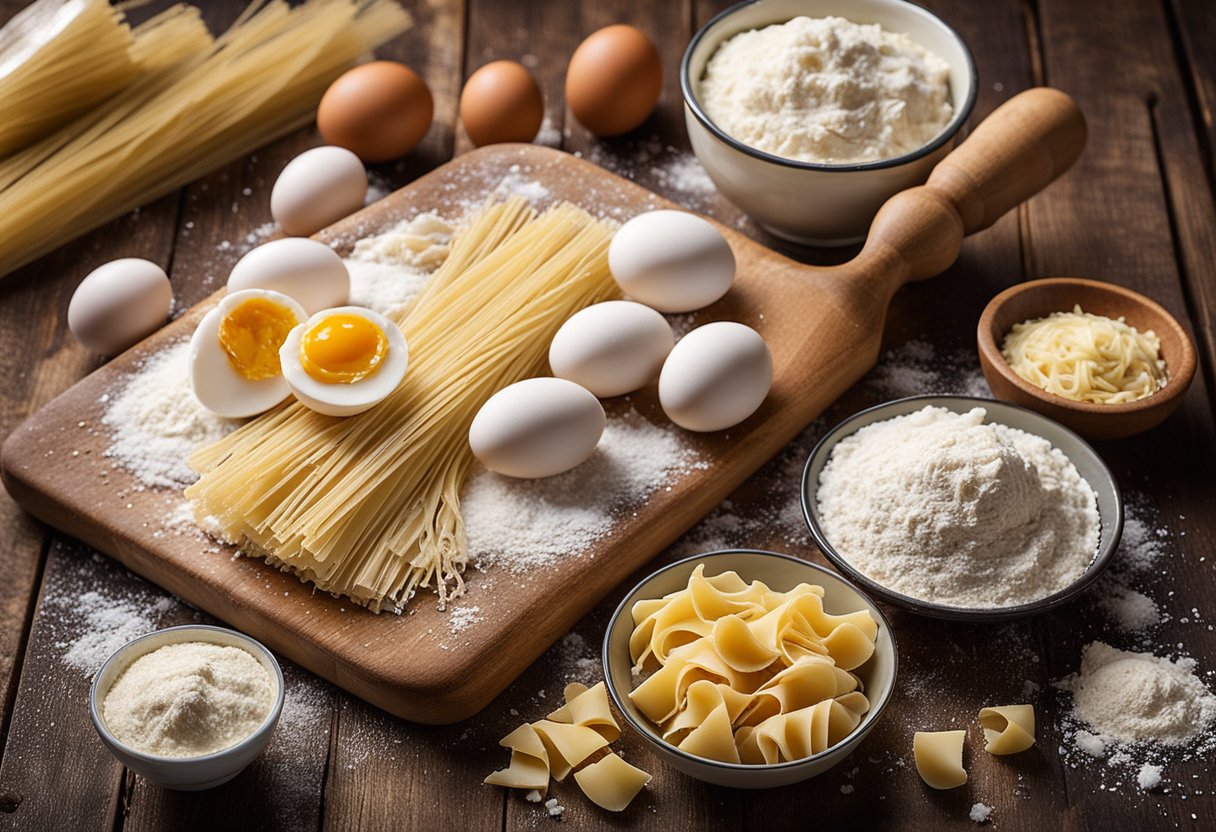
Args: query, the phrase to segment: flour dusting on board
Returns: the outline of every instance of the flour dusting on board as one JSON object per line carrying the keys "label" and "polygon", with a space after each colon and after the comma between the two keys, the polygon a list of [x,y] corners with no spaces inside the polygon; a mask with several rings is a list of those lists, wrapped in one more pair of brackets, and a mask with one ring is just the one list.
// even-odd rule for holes
{"label": "flour dusting on board", "polygon": [[143,486],[161,488],[182,488],[198,478],[187,464],[187,457],[194,450],[217,441],[239,425],[238,421],[216,417],[201,406],[192,392],[189,375],[189,341],[181,341],[142,361],[135,372],[125,379],[120,388],[108,395],[102,421],[112,432],[111,442],[105,453],[118,466],[132,473]]}
{"label": "flour dusting on board", "polygon": [[514,573],[557,564],[565,558],[582,556],[594,543],[608,536],[621,518],[680,475],[705,466],[695,451],[683,443],[678,430],[668,425],[655,425],[633,412],[609,419],[594,456],[576,468],[561,475],[535,480],[510,479],[484,470],[474,475],[464,488],[461,505],[466,524],[471,562],[480,567],[498,566]]}

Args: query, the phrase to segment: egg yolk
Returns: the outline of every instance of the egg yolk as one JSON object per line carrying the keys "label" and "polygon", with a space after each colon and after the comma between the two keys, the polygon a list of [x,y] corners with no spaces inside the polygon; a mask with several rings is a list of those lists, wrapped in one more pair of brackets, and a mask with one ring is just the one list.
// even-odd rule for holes
{"label": "egg yolk", "polygon": [[275,377],[281,373],[279,350],[289,333],[299,322],[290,308],[266,298],[256,297],[241,302],[225,315],[219,325],[219,343],[231,364],[241,376],[252,381]]}
{"label": "egg yolk", "polygon": [[388,339],[379,326],[364,317],[350,314],[336,314],[325,317],[306,331],[300,339],[300,360],[305,371],[315,380],[326,383],[354,383],[375,374],[388,351]]}

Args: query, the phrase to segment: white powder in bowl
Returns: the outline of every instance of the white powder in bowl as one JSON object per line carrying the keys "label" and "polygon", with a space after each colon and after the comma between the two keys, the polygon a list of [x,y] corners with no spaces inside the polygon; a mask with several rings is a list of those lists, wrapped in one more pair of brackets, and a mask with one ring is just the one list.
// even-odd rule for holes
{"label": "white powder in bowl", "polygon": [[264,665],[243,648],[199,642],[168,644],[136,659],[112,684],[102,704],[103,721],[118,740],[144,753],[173,757],[193,757],[214,753],[230,747],[250,736],[268,717],[276,695],[275,684]]}
{"label": "white powder in bowl", "polygon": [[953,115],[948,86],[949,64],[903,34],[887,32],[876,24],[860,25],[839,17],[800,18],[735,35],[720,46],[708,62],[697,92],[707,115],[723,131],[747,145],[778,156],[807,162],[841,164],[881,160],[912,152],[929,143],[947,126]]}
{"label": "white powder in bowl", "polygon": [[1100,523],[1094,492],[1069,459],[1044,439],[1003,425],[984,423],[986,411],[979,407],[960,415],[934,406],[867,426],[838,442],[820,475],[817,502],[823,531],[840,555],[877,583],[907,596],[957,607],[986,608],[1017,605],[1050,595],[1076,580],[1093,560],[1097,549]]}
{"label": "white powder in bowl", "polygon": [[1087,723],[1102,740],[1126,743],[1147,742],[1169,746],[1184,744],[1200,734],[1216,719],[1216,697],[1194,673],[1195,661],[1184,659],[1174,662],[1146,653],[1123,651],[1096,640],[1083,649],[1080,672],[1061,681],[1058,686],[1073,693],[1075,718]]}

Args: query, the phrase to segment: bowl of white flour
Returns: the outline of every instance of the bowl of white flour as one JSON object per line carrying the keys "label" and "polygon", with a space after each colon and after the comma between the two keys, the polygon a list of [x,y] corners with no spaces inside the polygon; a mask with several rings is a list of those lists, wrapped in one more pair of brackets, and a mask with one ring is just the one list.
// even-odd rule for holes
{"label": "bowl of white flour", "polygon": [[794,242],[817,245],[842,245],[862,241],[878,208],[894,194],[924,182],[935,164],[953,147],[955,135],[969,116],[975,100],[976,70],[967,46],[945,22],[919,6],[899,0],[750,0],[724,11],[705,25],[689,43],[680,69],[687,129],[694,152],[719,190],[767,230]]}
{"label": "bowl of white flour", "polygon": [[271,652],[257,641],[234,630],[206,625],[188,625],[162,629],[134,639],[121,647],[100,667],[90,690],[90,715],[101,740],[121,763],[147,779],[172,790],[194,791],[212,788],[235,778],[269,744],[284,704],[284,681],[280,666]]}
{"label": "bowl of white flour", "polygon": [[930,617],[972,621],[997,620],[1040,614],[1064,604],[1096,580],[1112,559],[1122,530],[1122,502],[1115,479],[1096,452],[1076,434],[1040,414],[1000,401],[960,396],[920,396],[889,402],[853,415],[825,435],[810,455],[802,480],[802,508],[813,538],[835,568],[882,600]]}

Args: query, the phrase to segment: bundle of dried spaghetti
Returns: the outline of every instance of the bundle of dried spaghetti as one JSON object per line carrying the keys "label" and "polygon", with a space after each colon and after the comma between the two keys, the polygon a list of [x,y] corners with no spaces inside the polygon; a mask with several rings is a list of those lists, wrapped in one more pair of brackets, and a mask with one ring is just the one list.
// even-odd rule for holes
{"label": "bundle of dried spaghetti", "polygon": [[[312,0],[291,8],[280,0],[255,0],[224,35],[152,72],[143,73],[123,90],[62,128],[0,163],[0,276],[123,213],[163,195],[307,122],[327,85],[359,57],[409,27],[409,16],[392,0]],[[163,59],[155,42],[144,42],[139,28],[132,51],[137,62]],[[177,18],[162,19],[145,31],[150,35],[185,16],[179,10]]]}
{"label": "bundle of dried spaghetti", "polygon": [[616,294],[605,256],[613,229],[572,205],[562,204],[538,216],[519,198],[485,208],[455,240],[451,254],[416,302],[397,320],[410,346],[410,367],[402,383],[388,399],[366,413],[344,419],[320,416],[295,403],[260,417],[189,460],[203,476],[186,491],[200,520],[249,553],[260,555],[328,591],[348,597],[377,611],[386,605],[400,610],[418,587],[434,586],[442,603],[460,593],[467,551],[458,495],[474,461],[468,446],[468,428],[479,407],[500,388],[543,371],[549,342],[561,323],[578,309]]}
{"label": "bundle of dried spaghetti", "polygon": [[19,149],[122,89],[135,78],[139,70],[131,49],[135,40],[121,13],[106,0],[39,0],[13,17],[0,32],[0,157]]}

